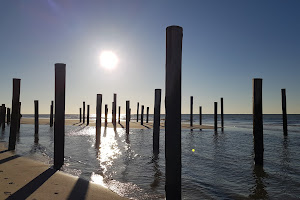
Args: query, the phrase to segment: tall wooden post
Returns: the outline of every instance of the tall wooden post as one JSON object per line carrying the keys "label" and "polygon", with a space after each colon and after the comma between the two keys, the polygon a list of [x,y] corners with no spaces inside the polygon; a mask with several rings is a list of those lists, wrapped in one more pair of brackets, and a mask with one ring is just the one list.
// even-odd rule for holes
{"label": "tall wooden post", "polygon": [[16,139],[16,135],[18,130],[19,112],[19,108],[20,92],[20,87],[21,79],[15,79],[14,77],[13,81],[13,85],[12,104],[12,109],[11,124],[10,128],[9,145],[8,150],[15,150]]}
{"label": "tall wooden post", "polygon": [[107,119],[108,111],[108,107],[106,103],[105,106],[105,127],[107,127]]}
{"label": "tall wooden post", "polygon": [[148,123],[149,117],[149,107],[147,107],[146,119],[146,123]]}
{"label": "tall wooden post", "polygon": [[53,103],[55,102],[51,101],[50,112],[50,127],[54,126],[53,125],[53,111],[54,107],[53,109]]}
{"label": "tall wooden post", "polygon": [[129,123],[131,120],[131,108],[129,108]]}
{"label": "tall wooden post", "polygon": [[87,105],[87,127],[89,124],[89,119],[90,109],[90,105]]}
{"label": "tall wooden post", "polygon": [[160,119],[161,101],[161,89],[155,89],[154,109],[154,114],[153,131],[153,152],[154,154],[158,154],[159,152],[159,145],[160,127]]}
{"label": "tall wooden post", "polygon": [[10,124],[11,117],[10,112],[10,108],[7,108],[7,124]]}
{"label": "tall wooden post", "polygon": [[114,93],[114,98],[113,96],[114,100],[114,103],[113,112],[114,110],[113,115],[113,123],[115,127],[116,124],[116,114],[117,110],[116,112],[117,108],[117,94]]}
{"label": "tall wooden post", "polygon": [[38,134],[39,130],[39,117],[38,106],[39,108],[38,104],[38,100],[34,100],[34,104],[35,118],[35,134]]}
{"label": "tall wooden post", "polygon": [[99,143],[101,132],[101,120],[102,104],[102,94],[97,94],[96,107],[96,141],[98,141]]}
{"label": "tall wooden post", "polygon": [[254,142],[254,146],[255,158],[254,156],[255,165],[263,165],[263,154],[264,150],[263,139],[263,122],[262,103],[262,79],[253,79],[253,130]]}
{"label": "tall wooden post", "polygon": [[282,113],[283,125],[283,129],[284,135],[287,135],[287,118],[286,103],[286,89],[281,89],[282,99]]}
{"label": "tall wooden post", "polygon": [[83,102],[83,125],[85,122],[85,102]]}
{"label": "tall wooden post", "polygon": [[126,133],[129,134],[129,124],[130,110],[130,101],[126,101]]}
{"label": "tall wooden post", "polygon": [[17,131],[21,130],[20,129],[20,123],[22,115],[21,114],[21,102],[19,102],[18,113],[18,118]]}
{"label": "tall wooden post", "polygon": [[2,128],[4,131],[5,127],[5,123],[6,113],[6,109],[5,104],[2,104],[1,109],[1,122],[0,123],[2,124]]}
{"label": "tall wooden post", "polygon": [[223,96],[221,99],[221,127],[223,132],[224,128],[224,122],[223,109],[224,109],[223,104]]}
{"label": "tall wooden post", "polygon": [[2,118],[3,114],[2,115],[3,110],[2,112],[2,106],[0,106],[0,128],[2,125],[2,120],[3,122]]}
{"label": "tall wooden post", "polygon": [[66,74],[66,64],[61,63],[57,63],[56,65],[55,63],[55,113],[54,134],[54,168],[56,169],[60,169],[64,163],[64,156],[65,134],[65,96]]}
{"label": "tall wooden post", "polygon": [[190,125],[192,128],[193,124],[193,96],[191,96],[190,99]]}
{"label": "tall wooden post", "polygon": [[165,135],[165,141],[166,173],[166,183],[165,187],[166,193],[166,199],[170,199],[175,200],[181,199],[181,75],[182,67],[181,69],[182,57],[182,45],[183,29],[178,26],[169,26],[166,30],[166,92],[165,96],[166,108]]}
{"label": "tall wooden post", "polygon": [[139,113],[139,101],[137,104],[137,121],[138,123]]}
{"label": "tall wooden post", "polygon": [[217,102],[214,102],[214,130],[217,131]]}
{"label": "tall wooden post", "polygon": [[[202,106],[199,106],[199,125],[202,125]],[[200,131],[202,130],[201,128]]]}
{"label": "tall wooden post", "polygon": [[79,117],[81,123],[82,121],[82,108],[80,108],[79,111]]}
{"label": "tall wooden post", "polygon": [[121,110],[121,106],[119,106],[118,109],[118,122],[120,125],[120,120]]}
{"label": "tall wooden post", "polygon": [[141,108],[141,125],[143,125],[143,121],[144,113],[144,105],[142,105]]}

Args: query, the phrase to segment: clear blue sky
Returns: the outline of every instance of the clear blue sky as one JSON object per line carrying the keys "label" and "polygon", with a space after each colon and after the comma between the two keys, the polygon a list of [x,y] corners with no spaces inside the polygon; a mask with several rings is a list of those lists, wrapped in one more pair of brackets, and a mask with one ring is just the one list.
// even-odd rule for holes
{"label": "clear blue sky", "polygon": [[[91,113],[95,113],[96,93],[103,93],[103,103],[107,103],[110,109],[114,93],[118,93],[118,105],[121,105],[124,114],[125,101],[130,100],[132,110],[135,114],[137,101],[153,110],[155,88],[162,88],[162,104],[164,99],[165,59],[165,28],[170,25],[183,26],[182,86],[182,113],[189,113],[189,96],[194,95],[194,113],[198,113],[198,106],[202,104],[204,113],[213,113],[213,101],[220,101],[220,97],[224,97],[225,113],[252,113],[252,78],[263,78],[263,105],[264,113],[281,113],[281,88],[287,88],[287,113],[300,113],[300,0],[279,1],[272,0],[253,0],[249,1],[239,0],[216,1],[212,0],[193,0],[179,2],[171,1],[146,1],[55,0],[0,0],[0,102],[11,106],[12,86],[12,78],[21,78],[22,113],[33,113],[35,99],[39,100],[41,113],[49,113],[50,101],[54,99],[54,63],[62,62],[67,64],[66,113],[77,113],[83,101],[91,105]],[[99,53],[104,50],[110,50],[115,52],[119,58],[118,66],[110,72],[99,65]],[[161,110],[164,114],[164,103]]]}

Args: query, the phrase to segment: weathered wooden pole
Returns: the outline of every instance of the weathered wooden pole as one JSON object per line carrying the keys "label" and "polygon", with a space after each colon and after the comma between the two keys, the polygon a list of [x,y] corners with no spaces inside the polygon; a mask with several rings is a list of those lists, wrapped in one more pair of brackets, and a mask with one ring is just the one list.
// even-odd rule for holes
{"label": "weathered wooden pole", "polygon": [[286,103],[286,89],[281,89],[282,99],[282,113],[283,125],[283,129],[284,135],[287,135],[288,134],[287,129],[287,118]]}
{"label": "weathered wooden pole", "polygon": [[166,183],[165,187],[166,195],[166,199],[175,200],[181,199],[181,73],[182,69],[181,65],[182,61],[182,43],[183,31],[182,27],[176,26],[169,26],[166,30],[166,94],[165,98],[166,106],[165,137],[165,147],[166,169]]}
{"label": "weathered wooden pole", "polygon": [[87,105],[87,127],[89,124],[89,119],[90,109],[90,105]]}
{"label": "weathered wooden pole", "polygon": [[126,101],[126,133],[129,134],[129,127],[130,113],[130,101]]}
{"label": "weathered wooden pole", "polygon": [[139,102],[137,102],[137,121],[138,123],[139,113]]}
{"label": "weathered wooden pole", "polygon": [[50,112],[50,127],[53,127],[53,111],[54,107],[53,109],[53,103],[55,102],[51,101]]}
{"label": "weathered wooden pole", "polygon": [[192,128],[193,124],[193,96],[190,96],[190,125]]}
{"label": "weathered wooden pole", "polygon": [[[202,125],[202,106],[199,106],[199,125]],[[202,130],[200,127],[200,132]]]}
{"label": "weathered wooden pole", "polygon": [[105,106],[105,127],[107,127],[107,119],[108,111],[108,107],[106,103]]}
{"label": "weathered wooden pole", "polygon": [[18,118],[17,131],[21,130],[20,129],[20,123],[22,115],[21,114],[21,102],[19,102],[18,112],[18,116],[17,120]]}
{"label": "weathered wooden pole", "polygon": [[11,118],[10,112],[10,108],[7,108],[7,124],[10,124]]}
{"label": "weathered wooden pole", "polygon": [[85,122],[85,102],[83,102],[83,125]]}
{"label": "weathered wooden pole", "polygon": [[154,109],[154,114],[153,131],[153,152],[154,154],[158,154],[159,152],[159,145],[160,127],[160,119],[161,101],[161,89],[155,89]]}
{"label": "weathered wooden pole", "polygon": [[131,108],[129,108],[129,123],[131,120]]}
{"label": "weathered wooden pole", "polygon": [[96,141],[98,141],[99,143],[101,132],[101,120],[102,104],[102,94],[97,94],[96,109]]}
{"label": "weathered wooden pole", "polygon": [[38,134],[39,130],[39,113],[38,108],[39,110],[38,105],[38,100],[34,100],[34,109],[35,113],[34,111],[35,115],[35,134]]}
{"label": "weathered wooden pole", "polygon": [[16,135],[18,130],[19,112],[19,108],[20,104],[19,105],[20,95],[20,87],[21,79],[15,79],[14,77],[13,81],[13,85],[12,104],[12,109],[11,124],[10,128],[9,145],[8,150],[15,150],[16,139]]}
{"label": "weathered wooden pole", "polygon": [[146,123],[148,123],[149,119],[149,107],[147,107],[146,119]]}
{"label": "weathered wooden pole", "polygon": [[2,118],[3,114],[2,115],[3,110],[2,112],[2,106],[0,106],[0,128],[2,125],[2,120],[3,122]]}
{"label": "weathered wooden pole", "polygon": [[82,121],[82,108],[80,108],[79,111],[79,117],[81,123]]}
{"label": "weathered wooden pole", "polygon": [[54,134],[54,168],[56,169],[60,169],[64,163],[64,156],[65,134],[65,96],[66,74],[66,64],[61,63],[57,63],[56,65],[55,63],[55,113]]}
{"label": "weathered wooden pole", "polygon": [[217,114],[218,116],[217,111],[217,102],[214,102],[214,130],[217,131]]}
{"label": "weathered wooden pole", "polygon": [[113,98],[114,102],[113,112],[114,110],[113,115],[113,123],[115,127],[116,124],[116,116],[117,110],[116,112],[117,108],[117,95],[118,94],[114,93],[114,94]]}
{"label": "weathered wooden pole", "polygon": [[6,109],[5,104],[2,104],[1,109],[1,122],[0,122],[2,125],[2,129],[5,129],[5,123],[6,113]]}
{"label": "weathered wooden pole", "polygon": [[253,79],[253,130],[254,142],[254,146],[255,158],[254,156],[255,165],[263,165],[263,154],[264,150],[263,139],[263,122],[262,103],[262,79]]}
{"label": "weathered wooden pole", "polygon": [[224,122],[223,109],[224,109],[223,102],[223,96],[221,99],[221,128],[223,132],[224,128]]}
{"label": "weathered wooden pole", "polygon": [[120,125],[120,120],[121,110],[121,106],[119,106],[118,109],[118,122]]}
{"label": "weathered wooden pole", "polygon": [[142,105],[141,108],[141,125],[143,125],[144,113],[144,105]]}

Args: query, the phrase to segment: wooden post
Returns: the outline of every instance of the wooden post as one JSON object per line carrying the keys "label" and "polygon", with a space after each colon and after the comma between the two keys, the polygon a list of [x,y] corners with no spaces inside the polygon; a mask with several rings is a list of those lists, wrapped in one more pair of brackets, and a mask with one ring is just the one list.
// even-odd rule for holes
{"label": "wooden post", "polygon": [[116,123],[116,116],[117,102],[117,94],[114,93],[114,102],[113,106],[114,104],[113,111],[113,124],[115,127]]}
{"label": "wooden post", "polygon": [[147,107],[146,121],[146,123],[148,123],[149,117],[149,107]]}
{"label": "wooden post", "polygon": [[112,116],[111,114],[112,118],[111,117],[112,121],[113,126],[114,124],[114,118],[113,120],[114,114],[114,102],[112,102]]}
{"label": "wooden post", "polygon": [[263,154],[264,150],[263,139],[263,122],[262,103],[262,79],[253,79],[253,130],[254,142],[254,146],[255,158],[254,156],[255,165],[263,165]]}
{"label": "wooden post", "polygon": [[214,102],[214,130],[217,131],[217,102]]}
{"label": "wooden post", "polygon": [[0,128],[2,125],[2,120],[3,122],[2,117],[3,115],[2,114],[3,110],[2,112],[2,106],[0,106]]}
{"label": "wooden post", "polygon": [[38,100],[34,100],[34,109],[35,113],[34,111],[35,115],[35,134],[38,134],[39,130],[39,119],[38,104]]}
{"label": "wooden post", "polygon": [[119,106],[118,109],[118,122],[120,125],[120,118],[121,110],[121,106]]}
{"label": "wooden post", "polygon": [[287,118],[286,103],[286,89],[281,89],[282,99],[282,113],[283,125],[283,129],[284,135],[287,135]]}
{"label": "wooden post", "polygon": [[82,122],[82,108],[80,108],[79,111],[80,115],[79,113],[80,122]]}
{"label": "wooden post", "polygon": [[166,195],[166,200],[170,199],[175,200],[181,199],[181,73],[182,69],[181,65],[182,61],[182,45],[183,29],[178,26],[169,26],[166,30],[166,94],[165,98],[166,106],[165,137],[165,147],[166,169],[166,183],[165,187]]}
{"label": "wooden post", "polygon": [[153,131],[153,152],[154,154],[158,154],[159,152],[159,145],[160,127],[160,119],[161,101],[161,89],[155,89],[155,93],[154,108],[154,114]]}
{"label": "wooden post", "polygon": [[89,124],[89,119],[90,109],[90,105],[87,105],[87,127]]}
{"label": "wooden post", "polygon": [[102,104],[102,94],[97,94],[96,110],[96,140],[97,142],[100,138],[101,132],[101,120]]}
{"label": "wooden post", "polygon": [[131,120],[131,108],[129,108],[129,123]]}
{"label": "wooden post", "polygon": [[20,129],[20,123],[22,115],[21,114],[21,102],[19,102],[18,112],[18,116],[17,120],[18,118],[17,131],[21,130]]}
{"label": "wooden post", "polygon": [[54,168],[58,170],[59,169],[61,168],[64,163],[64,156],[65,134],[65,96],[66,74],[66,64],[61,63],[57,63],[56,65],[55,63],[55,113],[54,134]]}
{"label": "wooden post", "polygon": [[6,109],[5,104],[2,104],[1,109],[1,122],[0,123],[2,124],[2,128],[4,131],[5,127],[5,123],[6,113]]}
{"label": "wooden post", "polygon": [[55,102],[51,101],[50,112],[50,127],[53,127],[53,111],[54,107],[53,109],[53,103]]}
{"label": "wooden post", "polygon": [[108,111],[108,107],[106,103],[105,106],[105,127],[107,127],[107,119]]}
{"label": "wooden post", "polygon": [[129,134],[129,123],[130,109],[130,101],[126,101],[126,133]]}
{"label": "wooden post", "polygon": [[7,108],[7,124],[10,124],[11,117],[10,112],[10,108]]}
{"label": "wooden post", "polygon": [[143,121],[144,113],[144,105],[142,105],[141,108],[141,125],[143,125]]}
{"label": "wooden post", "polygon": [[139,113],[139,101],[137,104],[137,121],[138,123]]}
{"label": "wooden post", "polygon": [[83,102],[83,125],[85,122],[85,102]]}
{"label": "wooden post", "polygon": [[15,150],[16,139],[16,135],[18,130],[19,112],[19,108],[20,104],[19,105],[20,95],[20,87],[21,79],[15,79],[14,77],[13,81],[13,85],[12,104],[12,109],[11,124],[10,128],[9,145],[8,150]]}
{"label": "wooden post", "polygon": [[[199,125],[202,125],[202,108],[203,107],[199,106]],[[200,131],[202,130],[201,128]]]}
{"label": "wooden post", "polygon": [[223,132],[224,128],[224,122],[223,109],[224,109],[223,102],[223,96],[221,99],[221,127]]}
{"label": "wooden post", "polygon": [[190,125],[192,128],[193,124],[193,96],[191,96],[190,99]]}

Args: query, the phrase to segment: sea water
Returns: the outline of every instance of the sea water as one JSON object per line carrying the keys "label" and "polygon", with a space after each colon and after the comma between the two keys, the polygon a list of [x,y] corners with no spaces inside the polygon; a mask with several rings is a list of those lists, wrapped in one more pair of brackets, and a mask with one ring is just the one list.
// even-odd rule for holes
{"label": "sea water", "polygon": [[[252,115],[225,115],[225,126],[224,131],[202,130],[182,130],[182,199],[293,199],[300,199],[300,115],[288,115],[288,137],[283,135],[281,115],[264,115],[264,167],[255,167],[253,162],[254,158],[252,127]],[[158,156],[152,155],[152,129],[131,129],[128,137],[123,129],[101,128],[101,143],[98,149],[95,145],[95,128],[82,126],[65,126],[65,164],[62,171],[102,185],[123,196],[135,199],[165,199],[165,168],[164,139],[165,131],[161,128],[160,141],[160,152]],[[34,137],[34,125],[28,125],[22,124],[17,139],[16,153],[49,164],[53,164],[53,129],[47,125],[39,125],[39,137]],[[0,140],[8,142],[9,126],[4,131],[0,131]],[[203,115],[203,124],[213,125],[213,115]],[[189,123],[189,115],[182,115],[182,123]],[[66,119],[77,119],[78,115],[66,115]],[[194,123],[197,124],[199,119],[197,115],[194,115]],[[30,114],[22,117],[32,117]],[[133,121],[136,116],[132,115]],[[154,116],[150,115],[150,120]]]}

